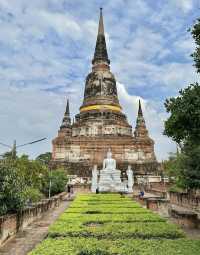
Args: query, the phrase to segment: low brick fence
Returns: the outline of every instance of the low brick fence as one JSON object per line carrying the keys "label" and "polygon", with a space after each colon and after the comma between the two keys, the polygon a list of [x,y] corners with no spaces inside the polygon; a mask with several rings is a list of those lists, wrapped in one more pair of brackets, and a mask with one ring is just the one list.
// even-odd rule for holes
{"label": "low brick fence", "polygon": [[31,207],[26,207],[23,211],[17,214],[8,215],[2,216],[0,218],[0,246],[7,240],[16,234],[19,230],[23,230],[24,228],[35,220],[39,218],[47,211],[59,206],[61,202],[64,198],[66,196],[66,192],[64,192],[52,197],[49,199],[44,199],[40,201],[42,202],[36,203]]}
{"label": "low brick fence", "polygon": [[74,188],[74,192],[77,193],[90,193],[91,191],[91,184],[76,184],[72,187]]}
{"label": "low brick fence", "polygon": [[194,211],[200,214],[200,196],[195,196],[188,193],[187,193],[169,192],[170,203],[175,205],[183,207]]}
{"label": "low brick fence", "polygon": [[152,193],[159,196],[164,198],[168,198],[167,194],[168,192],[168,188],[171,186],[167,183],[164,184],[163,182],[159,182],[161,183],[152,183],[148,186],[147,184],[146,190],[147,192]]}
{"label": "low brick fence", "polygon": [[167,193],[168,192],[164,191],[158,189],[152,188],[154,189],[146,189],[146,191],[153,194],[157,196],[159,196],[163,198],[167,198]]}
{"label": "low brick fence", "polygon": [[165,217],[169,217],[173,218],[173,221],[182,226],[189,228],[200,228],[200,195],[193,195],[189,193],[167,192],[163,192],[163,188],[162,190],[150,189],[152,190],[148,190],[150,194],[141,198],[137,194],[133,197],[143,206],[153,211],[157,212],[161,215]]}

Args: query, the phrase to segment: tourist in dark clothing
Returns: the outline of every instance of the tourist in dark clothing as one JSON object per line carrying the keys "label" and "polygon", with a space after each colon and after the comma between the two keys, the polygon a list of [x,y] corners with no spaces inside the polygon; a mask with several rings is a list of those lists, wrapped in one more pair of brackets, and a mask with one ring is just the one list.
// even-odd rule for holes
{"label": "tourist in dark clothing", "polygon": [[74,193],[73,186],[72,184],[71,186],[70,193],[73,194]]}
{"label": "tourist in dark clothing", "polygon": [[67,187],[68,198],[70,198],[71,194],[71,185],[69,183]]}
{"label": "tourist in dark clothing", "polygon": [[144,191],[142,191],[144,190],[140,191],[139,196],[139,198],[143,198],[144,196]]}

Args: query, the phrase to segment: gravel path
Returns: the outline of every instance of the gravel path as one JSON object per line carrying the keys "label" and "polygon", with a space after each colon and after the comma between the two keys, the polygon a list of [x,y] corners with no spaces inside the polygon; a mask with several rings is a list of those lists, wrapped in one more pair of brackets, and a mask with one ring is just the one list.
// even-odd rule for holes
{"label": "gravel path", "polygon": [[68,206],[70,202],[68,201],[63,201],[60,205],[60,206],[50,211],[45,213],[42,217],[34,222],[28,226],[22,231],[17,233],[18,234],[9,241],[1,248],[0,249],[0,255],[27,255],[28,252],[32,250],[35,246],[45,238],[48,232],[48,228]]}

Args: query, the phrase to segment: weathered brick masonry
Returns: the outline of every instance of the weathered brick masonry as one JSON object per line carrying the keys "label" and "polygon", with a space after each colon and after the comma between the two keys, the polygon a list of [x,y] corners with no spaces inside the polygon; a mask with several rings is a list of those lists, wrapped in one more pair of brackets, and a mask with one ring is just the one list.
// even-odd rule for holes
{"label": "weathered brick masonry", "polygon": [[135,172],[146,173],[155,171],[157,167],[157,163],[154,151],[154,142],[149,136],[142,110],[141,102],[139,101],[138,115],[137,117],[135,131],[133,132],[132,127],[128,122],[126,115],[123,112],[118,97],[116,81],[115,77],[110,70],[110,61],[108,57],[105,38],[102,11],[100,14],[99,26],[94,56],[92,63],[92,71],[87,76],[85,84],[84,99],[79,112],[75,117],[75,121],[71,122],[69,107],[69,101],[67,101],[67,105],[64,117],[57,136],[53,141],[53,159],[52,163],[57,165],[61,164],[69,166],[74,174],[83,175],[89,175],[92,167],[96,164],[100,167],[108,149],[111,148],[114,158],[117,160],[118,168],[125,170],[128,164],[132,165]]}
{"label": "weathered brick masonry", "polygon": [[20,230],[23,230],[24,228],[35,220],[41,217],[45,212],[58,206],[63,199],[66,195],[66,193],[64,192],[60,194],[50,198],[51,199],[44,199],[39,203],[34,204],[34,206],[32,207],[25,208],[22,212],[17,214],[7,215],[0,217],[0,246],[6,241],[13,236]]}

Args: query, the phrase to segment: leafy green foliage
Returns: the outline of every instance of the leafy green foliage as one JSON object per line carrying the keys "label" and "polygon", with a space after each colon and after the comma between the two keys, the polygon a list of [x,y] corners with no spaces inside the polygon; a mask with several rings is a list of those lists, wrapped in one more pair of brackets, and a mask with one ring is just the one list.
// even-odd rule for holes
{"label": "leafy green foliage", "polygon": [[38,160],[29,160],[28,156],[24,155],[20,157],[13,158],[8,152],[0,162],[0,215],[12,212],[17,212],[23,209],[26,205],[31,203],[38,202],[44,195],[48,195],[50,177],[52,182],[51,195],[53,195],[64,191],[67,180],[66,173],[62,170],[53,171],[51,176],[48,168],[45,164]]}
{"label": "leafy green foliage", "polygon": [[13,166],[6,163],[0,163],[0,215],[2,215],[8,212],[10,213],[14,212],[19,211],[24,207],[26,200],[24,193],[26,189],[26,186],[24,180],[19,172],[19,169]]}
{"label": "leafy green foliage", "polygon": [[50,183],[51,181],[51,196],[52,196],[59,193],[64,191],[68,180],[66,171],[62,169],[56,169],[58,170],[53,170],[48,172],[44,181],[42,190],[45,195],[48,196]]}
{"label": "leafy green foliage", "polygon": [[166,172],[169,176],[173,176],[175,178],[175,182],[173,186],[170,190],[174,190],[175,191],[180,192],[184,190],[197,189],[200,187],[200,145],[192,145],[194,144],[190,143],[186,144],[182,150],[182,152],[170,159],[165,161],[164,164],[164,168]]}
{"label": "leafy green foliage", "polygon": [[166,100],[165,105],[167,112],[172,113],[166,122],[165,120],[165,134],[170,137],[176,142],[183,145],[189,141],[196,143],[200,142],[200,106],[199,108],[200,102],[200,87],[198,83],[192,84],[187,88],[178,92],[181,94],[175,98],[171,98]]}
{"label": "leafy green foliage", "polygon": [[38,189],[30,187],[27,187],[25,191],[24,192],[24,197],[25,197],[27,202],[31,203],[35,203],[40,201],[44,196]]}
{"label": "leafy green foliage", "polygon": [[177,153],[170,153],[169,156],[168,160],[165,160],[163,163],[164,171],[166,175],[167,173],[167,176],[174,176],[174,172],[175,172],[177,168],[176,166],[177,162],[176,162],[178,154],[177,156]]}
{"label": "leafy green foliage", "polygon": [[34,160],[29,160],[28,156],[24,155],[21,156],[14,161],[13,160],[13,165],[18,168],[20,173],[22,177],[25,181],[25,183],[28,187],[32,187],[37,189],[40,190],[42,189],[42,186],[45,178],[48,173],[48,168],[44,165],[38,161]]}
{"label": "leafy green foliage", "polygon": [[112,255],[116,254],[125,255],[181,255],[199,255],[200,245],[200,241],[198,240],[177,239],[177,240],[160,239],[156,240],[128,239],[109,240],[107,239],[99,240],[95,238],[61,238],[57,239],[47,238],[33,251],[28,255]]}
{"label": "leafy green foliage", "polygon": [[49,237],[65,237],[69,236],[74,237],[92,237],[110,239],[138,238],[170,238],[172,239],[182,237],[184,236],[181,230],[180,230],[174,225],[164,222],[137,222],[127,223],[119,222],[121,223],[115,222],[110,222],[102,224],[95,223],[90,225],[84,224],[82,222],[74,223],[68,223],[63,222],[58,222],[51,227],[49,233]]}
{"label": "leafy green foliage", "polygon": [[112,223],[116,222],[121,223],[144,222],[165,222],[166,220],[157,215],[152,213],[148,211],[144,212],[138,213],[133,213],[123,214],[119,213],[111,214],[113,213],[95,214],[83,214],[71,213],[67,212],[61,215],[61,216],[57,221],[57,223],[65,222],[67,225],[67,223],[78,222],[76,221],[81,222],[86,225],[90,223],[98,223],[100,224],[112,222]]}
{"label": "leafy green foliage", "polygon": [[197,70],[198,73],[200,73],[200,19],[198,19],[196,23],[194,25],[192,30],[191,31],[193,37],[197,46],[195,51],[192,55],[193,58],[195,62],[195,66]]}
{"label": "leafy green foliage", "polygon": [[51,152],[47,152],[42,154],[41,154],[38,156],[37,156],[36,160],[41,162],[42,163],[46,165],[49,165],[50,162],[52,157],[52,153]]}
{"label": "leafy green foliage", "polygon": [[[158,216],[154,214],[150,211],[141,207],[138,203],[132,201],[127,197],[121,197],[118,195],[111,195],[107,194],[105,195],[95,195],[79,196],[59,219],[50,227],[49,234],[50,237],[91,237],[111,239],[126,238],[172,238],[183,237],[183,232],[174,225],[167,223]],[[111,203],[107,205],[101,203],[109,201]],[[118,203],[112,203],[112,199],[118,201]],[[87,197],[87,201],[83,199]],[[91,205],[92,200],[93,204]]]}
{"label": "leafy green foliage", "polygon": [[[176,160],[171,162],[172,173],[174,168],[177,168],[178,174],[175,174],[178,176],[177,181],[178,186],[188,189],[196,189],[200,188],[200,156],[199,154],[200,148],[200,86],[197,82],[196,84],[192,84],[185,89],[180,91],[178,97],[174,97],[166,100],[165,105],[167,112],[171,114],[167,121],[165,123],[165,129],[164,134],[172,138],[175,142],[179,144],[182,150],[181,156]],[[199,18],[190,31],[196,43],[196,48],[194,53],[192,55],[194,60],[197,73],[200,73],[200,20]]]}
{"label": "leafy green foliage", "polygon": [[167,99],[165,105],[168,113],[172,113],[168,119],[165,123],[165,134],[170,137],[181,146],[182,150],[179,156],[173,160],[169,161],[171,170],[171,174],[177,177],[177,185],[183,188],[190,189],[196,189],[200,188],[200,106],[200,86],[196,83],[181,91],[180,92],[180,97]]}
{"label": "leafy green foliage", "polygon": [[[156,254],[169,255],[195,255],[199,254],[200,244],[200,240],[191,240],[185,239],[182,230],[175,225],[167,223],[164,219],[148,210],[145,212],[138,214],[137,209],[144,209],[138,204],[127,197],[122,197],[116,194],[109,194],[103,195],[90,194],[88,195],[79,195],[71,205],[69,209],[84,209],[80,212],[72,213],[67,209],[50,228],[48,239],[46,239],[33,250],[29,255],[63,255],[67,254],[72,255],[112,255],[116,254],[125,255],[135,254],[140,255],[152,255]],[[98,213],[89,215],[85,213],[88,209],[105,211],[102,213]],[[132,209],[126,214],[122,214],[117,210],[122,208],[127,209]]]}
{"label": "leafy green foliage", "polygon": [[191,189],[196,189],[200,188],[200,141],[199,144],[195,144],[189,143],[185,145],[182,153],[179,159],[179,175],[178,182],[179,186],[184,188]]}

